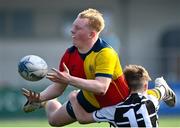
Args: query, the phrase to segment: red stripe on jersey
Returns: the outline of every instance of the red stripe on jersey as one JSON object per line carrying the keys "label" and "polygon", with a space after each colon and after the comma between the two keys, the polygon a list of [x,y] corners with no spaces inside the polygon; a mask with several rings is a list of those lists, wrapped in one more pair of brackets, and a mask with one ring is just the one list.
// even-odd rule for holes
{"label": "red stripe on jersey", "polygon": [[120,76],[117,80],[112,81],[105,95],[95,95],[96,98],[99,103],[101,108],[104,107],[114,105],[125,100],[128,97],[129,93],[129,89],[126,82],[124,78],[124,76]]}
{"label": "red stripe on jersey", "polygon": [[65,70],[63,68],[63,62],[65,63],[69,70],[71,75],[77,77],[84,78],[84,79],[86,78],[84,70],[84,64],[83,66],[84,61],[83,60],[80,56],[77,49],[76,48],[72,49],[73,48],[69,49],[65,52],[65,53],[61,60],[60,67],[59,65],[59,70],[61,71]]}

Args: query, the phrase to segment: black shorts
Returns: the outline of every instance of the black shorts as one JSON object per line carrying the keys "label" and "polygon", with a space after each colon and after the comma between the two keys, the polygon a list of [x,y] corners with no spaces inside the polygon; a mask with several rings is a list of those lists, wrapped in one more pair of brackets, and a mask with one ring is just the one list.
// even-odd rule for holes
{"label": "black shorts", "polygon": [[[100,109],[95,107],[87,101],[84,96],[82,90],[78,93],[77,98],[77,99],[79,103],[84,109],[86,112],[90,113],[94,111]],[[72,106],[69,100],[66,105],[66,109],[68,113],[72,118],[76,119]]]}
{"label": "black shorts", "polygon": [[70,101],[68,101],[66,105],[66,109],[68,113],[72,118],[76,119],[72,106]]}

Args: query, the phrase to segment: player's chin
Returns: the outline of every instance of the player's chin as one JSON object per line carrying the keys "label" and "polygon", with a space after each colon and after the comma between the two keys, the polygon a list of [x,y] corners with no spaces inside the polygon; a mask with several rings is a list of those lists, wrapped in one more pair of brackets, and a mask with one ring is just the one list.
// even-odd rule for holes
{"label": "player's chin", "polygon": [[76,40],[74,39],[72,39],[72,43],[75,44],[76,44]]}

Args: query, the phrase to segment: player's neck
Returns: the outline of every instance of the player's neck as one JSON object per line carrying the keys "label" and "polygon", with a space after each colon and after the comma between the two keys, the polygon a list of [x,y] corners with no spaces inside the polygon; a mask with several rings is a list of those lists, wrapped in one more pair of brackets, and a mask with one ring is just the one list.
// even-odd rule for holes
{"label": "player's neck", "polygon": [[131,90],[130,94],[131,92],[131,94],[135,93],[139,93],[144,94],[147,92],[145,91],[141,89],[142,90]]}
{"label": "player's neck", "polygon": [[78,48],[78,51],[83,54],[84,54],[90,51],[96,42],[98,38],[96,39],[96,38],[90,41],[86,44],[85,45],[84,47]]}

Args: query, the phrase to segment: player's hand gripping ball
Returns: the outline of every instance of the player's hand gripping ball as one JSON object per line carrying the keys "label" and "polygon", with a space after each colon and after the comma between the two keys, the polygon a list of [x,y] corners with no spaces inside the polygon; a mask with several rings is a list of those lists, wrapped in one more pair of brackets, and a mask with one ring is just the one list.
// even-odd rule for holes
{"label": "player's hand gripping ball", "polygon": [[35,55],[28,55],[24,57],[20,60],[20,61],[18,65],[18,71],[21,76],[25,79],[29,81],[38,81],[45,77],[48,71],[48,67],[46,62],[40,57]]}

